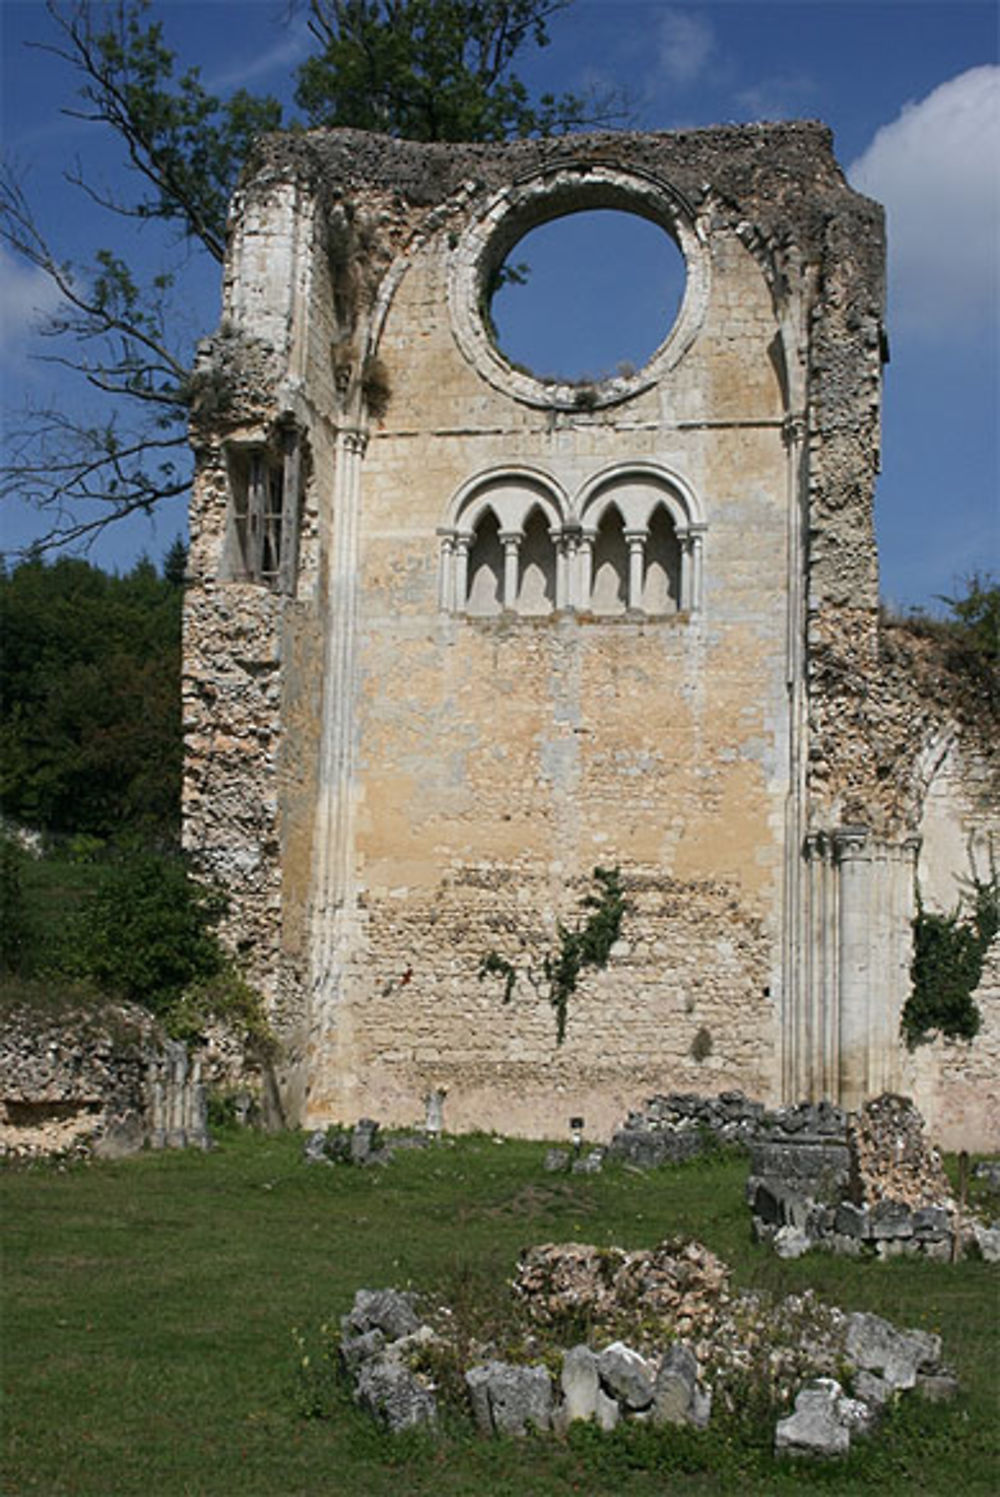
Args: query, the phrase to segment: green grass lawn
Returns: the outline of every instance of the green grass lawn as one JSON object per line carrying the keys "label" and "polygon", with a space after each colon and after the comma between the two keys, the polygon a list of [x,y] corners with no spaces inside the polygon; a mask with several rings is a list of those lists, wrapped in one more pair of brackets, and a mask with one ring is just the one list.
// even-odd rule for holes
{"label": "green grass lawn", "polygon": [[[365,1494],[478,1494],[761,1493],[993,1493],[1000,1488],[997,1430],[997,1269],[980,1263],[858,1262],[814,1256],[786,1264],[751,1243],[742,1192],[746,1164],[732,1159],[638,1174],[616,1166],[594,1177],[555,1177],[542,1172],[543,1144],[472,1137],[396,1157],[384,1170],[305,1165],[300,1135],[267,1137],[232,1132],[212,1154],[148,1154],[122,1162],[0,1171],[3,1232],[4,1493],[166,1496],[170,1494]],[[730,1262],[738,1282],[786,1292],[808,1286],[846,1308],[873,1309],[900,1324],[937,1330],[964,1386],[959,1402],[945,1408],[914,1399],[838,1466],[775,1465],[770,1454],[771,1424],[757,1419],[700,1433],[632,1427],[606,1437],[579,1426],[568,1440],[484,1441],[449,1423],[439,1436],[383,1434],[338,1390],[328,1419],[304,1419],[296,1408],[294,1327],[311,1334],[346,1311],[358,1287],[444,1288],[459,1280],[491,1292],[512,1270],[519,1248],[534,1242],[573,1239],[641,1248],[677,1234],[696,1236]]]}

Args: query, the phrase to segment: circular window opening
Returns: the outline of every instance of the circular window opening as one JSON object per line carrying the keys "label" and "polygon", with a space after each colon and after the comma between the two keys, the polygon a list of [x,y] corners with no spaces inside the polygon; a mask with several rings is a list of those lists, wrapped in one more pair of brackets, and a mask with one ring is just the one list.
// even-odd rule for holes
{"label": "circular window opening", "polygon": [[685,290],[685,260],[675,240],[663,228],[638,214],[616,209],[584,209],[550,220],[529,231],[511,248],[496,279],[490,305],[493,339],[498,350],[512,366],[544,382],[596,384],[613,377],[627,377],[642,368],[665,340],[676,319]]}

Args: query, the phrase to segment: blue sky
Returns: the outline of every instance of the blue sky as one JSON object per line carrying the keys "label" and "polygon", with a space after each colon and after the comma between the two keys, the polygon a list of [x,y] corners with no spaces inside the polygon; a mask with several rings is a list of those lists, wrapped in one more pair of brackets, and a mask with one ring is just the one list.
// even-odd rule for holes
{"label": "blue sky", "polygon": [[[1000,79],[997,6],[990,0],[732,0],[728,3],[664,4],[657,0],[579,0],[550,23],[551,46],[525,57],[517,70],[533,90],[625,89],[635,128],[670,129],[756,119],[820,118],[833,127],[838,157],[854,184],[886,204],[890,239],[889,367],[886,373],[882,470],[876,504],[884,596],[898,605],[929,605],[974,570],[1000,572],[1000,466],[998,462],[1000,198]],[[51,35],[43,0],[0,0],[4,144],[62,255],[83,264],[97,247],[122,237],[61,175],[77,158],[89,179],[114,184],[122,175],[121,155],[113,140],[59,112],[73,102],[74,78],[60,60],[22,44]],[[290,104],[292,69],[310,50],[302,15],[288,23],[286,0],[159,0],[152,7],[182,65],[198,64],[210,89],[271,91]],[[632,278],[647,300],[614,299],[599,275],[617,250],[598,250],[591,234],[586,261],[598,275],[597,287],[576,292],[583,304],[602,311],[610,352],[600,343],[602,319],[560,312],[550,296],[544,325],[559,345],[552,357],[598,373],[621,357],[637,362],[630,340],[647,338],[650,318],[669,317],[669,263]],[[10,425],[23,398],[76,400],[38,361],[37,313],[52,303],[37,275],[0,256],[0,370]],[[182,269],[176,325],[191,346],[218,321],[218,269],[149,226],[130,242],[136,266],[154,266],[163,254]],[[109,533],[90,552],[103,565],[127,566],[142,549],[159,558],[184,524],[180,506],[154,520]],[[9,506],[0,519],[5,550],[37,534],[36,518]],[[544,289],[545,249],[525,245],[537,292]],[[539,327],[538,310],[525,298],[522,326]],[[542,373],[548,350],[532,348],[528,360]],[[512,300],[510,340],[517,339],[517,310]]]}

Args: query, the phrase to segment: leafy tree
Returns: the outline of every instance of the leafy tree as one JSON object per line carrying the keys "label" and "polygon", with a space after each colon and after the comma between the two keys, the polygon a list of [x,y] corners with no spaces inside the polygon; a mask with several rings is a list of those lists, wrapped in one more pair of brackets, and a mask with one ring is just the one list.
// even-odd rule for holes
{"label": "leafy tree", "polygon": [[9,837],[3,836],[0,840],[0,973],[20,973],[25,966],[31,942],[30,918],[28,914],[23,888],[22,873],[24,854]]}
{"label": "leafy tree", "polygon": [[226,908],[225,897],[192,879],[181,857],[130,849],[103,867],[93,896],[78,922],[73,950],[66,963],[76,976],[88,978],[104,991],[140,1004],[165,1017],[193,985],[217,978],[228,959],[214,931]]}
{"label": "leafy tree", "polygon": [[0,577],[0,631],[4,640],[0,727],[0,789],[6,816],[48,832],[109,838],[130,830],[160,842],[175,840],[178,828],[181,751],[180,676],[180,624],[181,586],[142,560],[124,577],[110,576],[80,559],[61,558],[51,565],[37,558]]}
{"label": "leafy tree", "polygon": [[310,28],[323,49],[301,66],[296,99],[312,125],[355,127],[423,141],[501,140],[509,137],[551,133],[594,120],[594,107],[575,96],[545,94],[533,105],[524,84],[510,71],[515,57],[529,42],[541,48],[549,44],[548,17],[566,8],[571,0],[310,0]]}
{"label": "leafy tree", "polygon": [[[105,247],[87,269],[69,266],[44,235],[18,180],[8,171],[0,179],[0,234],[16,254],[47,274],[61,296],[48,330],[58,351],[50,358],[77,371],[102,400],[98,421],[79,419],[62,406],[25,413],[0,480],[0,492],[30,502],[51,518],[42,547],[83,540],[114,520],[185,494],[190,474],[186,427],[192,348],[177,341],[172,314],[173,275],[166,269],[140,284],[121,251]],[[544,96],[534,105],[510,65],[526,47],[547,45],[547,20],[572,0],[298,0],[309,5],[310,28],[320,50],[300,68],[298,98],[311,123],[361,126],[421,139],[498,139],[596,122],[577,98]],[[176,59],[147,0],[45,0],[54,40],[46,44],[78,77],[78,105],[66,112],[115,134],[141,190],[130,200],[103,194],[77,169],[66,179],[115,216],[165,225],[180,233],[190,249],[217,263],[224,257],[226,207],[255,136],[283,124],[280,103],[239,91],[225,101],[207,92],[196,67],[177,75]]]}

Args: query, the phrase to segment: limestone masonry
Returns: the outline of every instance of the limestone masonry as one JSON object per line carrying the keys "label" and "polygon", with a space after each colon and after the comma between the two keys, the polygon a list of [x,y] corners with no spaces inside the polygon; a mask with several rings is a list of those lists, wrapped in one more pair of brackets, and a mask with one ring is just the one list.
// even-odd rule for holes
{"label": "limestone masonry", "polygon": [[[793,123],[650,135],[580,135],[494,146],[420,145],[344,130],[264,138],[233,204],[222,323],[196,368],[192,431],[197,458],[185,634],[186,838],[201,867],[232,893],[231,935],[266,994],[282,1043],[287,1114],[304,1123],[419,1120],[427,1096],[444,1093],[446,1126],[561,1135],[581,1115],[589,1136],[609,1132],[638,1095],[737,1088],[770,1102],[827,1098],[850,1109],[883,1090],[914,1092],[936,1140],[1000,1145],[998,983],[979,992],[985,1027],[973,1045],[932,1045],[913,1058],[898,1043],[898,1015],[907,995],[915,869],[929,898],[947,907],[997,819],[989,757],[880,650],[872,506],[879,451],[884,249],[882,209],[847,186],[822,125]],[[594,207],[637,213],[672,235],[686,262],[686,288],[674,325],[644,368],[584,385],[547,381],[508,363],[494,346],[488,300],[506,254],[535,225]],[[572,999],[562,1046],[542,991],[521,978],[509,1004],[478,968],[490,950],[536,972],[590,889],[594,867],[620,868],[630,906],[607,968],[587,971]]]}

